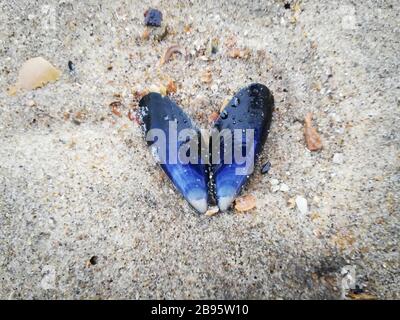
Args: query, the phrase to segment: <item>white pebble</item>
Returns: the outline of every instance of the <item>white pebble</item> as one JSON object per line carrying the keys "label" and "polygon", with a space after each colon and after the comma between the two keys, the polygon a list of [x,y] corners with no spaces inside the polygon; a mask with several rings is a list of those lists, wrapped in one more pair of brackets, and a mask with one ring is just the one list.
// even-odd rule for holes
{"label": "white pebble", "polygon": [[280,189],[279,185],[272,185],[271,188],[271,192],[276,192]]}
{"label": "white pebble", "polygon": [[280,186],[280,191],[284,192],[288,192],[290,188],[289,189],[289,185],[288,187],[285,183],[282,183]]}
{"label": "white pebble", "polygon": [[277,185],[279,184],[279,180],[277,179],[272,179],[271,178],[270,183],[272,186]]}
{"label": "white pebble", "polygon": [[333,163],[338,164],[343,164],[344,160],[344,157],[342,153],[335,153],[333,157]]}
{"label": "white pebble", "polygon": [[307,201],[305,198],[301,196],[297,196],[295,200],[298,210],[299,208],[300,213],[304,215],[307,214],[308,210],[308,206]]}

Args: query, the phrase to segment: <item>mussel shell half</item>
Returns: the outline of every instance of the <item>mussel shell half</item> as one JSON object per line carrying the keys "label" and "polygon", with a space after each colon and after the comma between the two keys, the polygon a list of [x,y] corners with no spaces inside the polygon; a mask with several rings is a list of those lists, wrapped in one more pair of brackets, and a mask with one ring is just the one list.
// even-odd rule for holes
{"label": "mussel shell half", "polygon": [[[237,136],[240,143],[234,143],[234,138],[231,139],[224,137],[218,141],[212,138],[209,144],[215,143],[219,145],[219,152],[214,154],[210,151],[212,159],[212,170],[215,189],[215,197],[221,211],[227,210],[237,196],[253,170],[256,161],[268,134],[271,122],[274,103],[273,97],[269,89],[262,84],[254,83],[240,90],[235,95],[224,108],[219,117],[215,122],[211,137],[216,133],[220,133],[225,129],[229,131],[234,137],[235,131],[244,133]],[[247,129],[253,129],[254,137],[251,144],[246,139]],[[238,162],[235,156],[235,147],[237,152],[242,152],[242,156],[245,156],[245,162]],[[231,148],[232,161],[227,161],[225,158],[226,151]],[[216,156],[219,161],[215,161]]]}
{"label": "mussel shell half", "polygon": [[[184,144],[193,142],[200,145],[200,134],[190,119],[181,108],[167,97],[164,97],[157,93],[152,92],[143,97],[139,103],[139,120],[142,125],[143,132],[147,135],[151,129],[160,129],[165,135],[165,153],[160,152],[160,150],[152,150],[153,154],[159,162],[161,167],[170,179],[176,188],[196,211],[200,213],[205,213],[208,205],[208,193],[207,189],[208,177],[206,170],[206,166],[203,162],[200,156],[200,148],[198,148],[198,153],[194,155],[196,161],[192,161],[187,163],[177,156],[176,152]],[[193,132],[193,135],[185,140],[174,139],[175,132],[170,127],[174,122],[177,134],[183,133],[183,130],[188,129]],[[150,148],[154,147],[156,141],[147,141]]]}

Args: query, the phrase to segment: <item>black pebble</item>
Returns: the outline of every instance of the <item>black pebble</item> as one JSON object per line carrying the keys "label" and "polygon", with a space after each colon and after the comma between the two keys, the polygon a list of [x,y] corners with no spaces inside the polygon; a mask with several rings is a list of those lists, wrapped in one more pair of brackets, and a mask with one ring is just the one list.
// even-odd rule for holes
{"label": "black pebble", "polygon": [[89,261],[91,265],[96,265],[98,261],[98,257],[96,256],[92,256]]}
{"label": "black pebble", "polygon": [[271,165],[270,161],[268,161],[262,166],[261,173],[263,174],[267,174],[271,167]]}
{"label": "black pebble", "polygon": [[156,9],[148,9],[145,13],[145,25],[148,26],[152,26],[159,27],[161,26],[162,18],[162,12]]}
{"label": "black pebble", "polygon": [[75,70],[75,66],[73,62],[72,61],[68,61],[68,67],[70,72],[74,72]]}

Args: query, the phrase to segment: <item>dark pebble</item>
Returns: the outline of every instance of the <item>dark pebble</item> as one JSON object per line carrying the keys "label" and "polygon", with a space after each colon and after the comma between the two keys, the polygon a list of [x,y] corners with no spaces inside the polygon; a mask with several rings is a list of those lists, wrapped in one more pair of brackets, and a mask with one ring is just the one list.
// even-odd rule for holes
{"label": "dark pebble", "polygon": [[68,61],[68,67],[70,72],[74,72],[75,70],[75,66],[73,62],[72,61]]}
{"label": "dark pebble", "polygon": [[96,256],[92,256],[89,261],[91,265],[96,265],[98,261],[98,257]]}
{"label": "dark pebble", "polygon": [[270,161],[268,161],[262,166],[261,173],[263,174],[267,174],[271,167],[271,165]]}
{"label": "dark pebble", "polygon": [[162,12],[156,9],[148,9],[145,13],[145,25],[148,26],[152,26],[159,27],[161,26],[162,18]]}

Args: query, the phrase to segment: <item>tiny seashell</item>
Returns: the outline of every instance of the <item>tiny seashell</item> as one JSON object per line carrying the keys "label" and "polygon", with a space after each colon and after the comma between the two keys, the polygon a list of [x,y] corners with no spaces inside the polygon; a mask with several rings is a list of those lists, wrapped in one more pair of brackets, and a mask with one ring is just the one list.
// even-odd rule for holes
{"label": "tiny seashell", "polygon": [[48,61],[41,57],[37,57],[28,60],[23,64],[19,72],[18,79],[14,87],[10,88],[9,93],[14,94],[21,89],[30,90],[35,89],[41,87],[49,82],[53,82],[59,79],[61,71],[56,68]]}
{"label": "tiny seashell", "polygon": [[248,211],[252,209],[256,206],[256,198],[252,195],[244,195],[246,196],[238,197],[235,201],[235,209],[240,212],[243,212]]}

